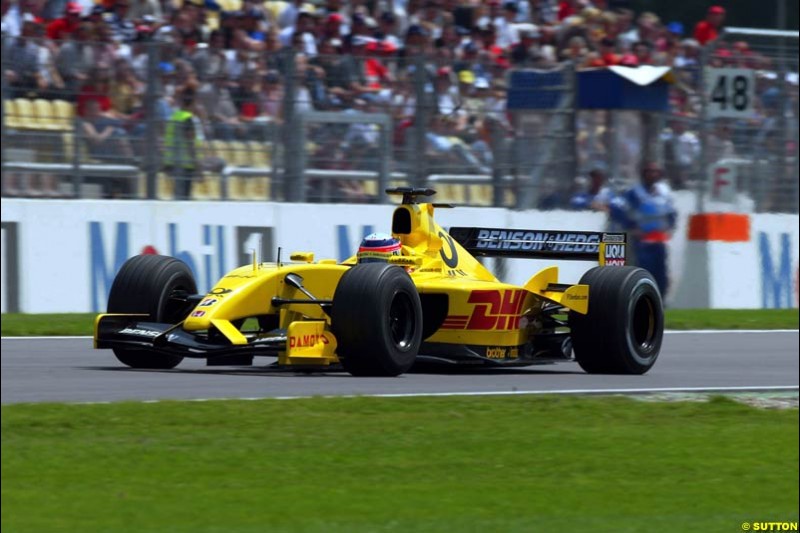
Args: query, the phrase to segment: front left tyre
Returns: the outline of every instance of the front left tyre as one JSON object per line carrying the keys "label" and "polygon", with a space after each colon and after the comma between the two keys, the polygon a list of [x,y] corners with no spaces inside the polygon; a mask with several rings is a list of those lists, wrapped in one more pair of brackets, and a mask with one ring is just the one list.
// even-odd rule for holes
{"label": "front left tyre", "polygon": [[[148,315],[145,321],[174,324],[183,320],[191,310],[191,305],[183,298],[175,297],[181,295],[193,295],[197,293],[196,283],[192,272],[185,263],[172,257],[157,255],[138,255],[125,262],[115,278],[110,291],[108,306],[108,313],[141,314]],[[126,348],[113,348],[117,360],[130,367],[141,369],[170,369],[176,367],[184,357],[146,350]]]}

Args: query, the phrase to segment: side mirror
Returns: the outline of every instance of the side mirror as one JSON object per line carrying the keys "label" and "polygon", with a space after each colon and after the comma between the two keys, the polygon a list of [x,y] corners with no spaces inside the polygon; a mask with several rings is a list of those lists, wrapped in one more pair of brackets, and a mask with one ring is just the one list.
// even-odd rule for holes
{"label": "side mirror", "polygon": [[314,252],[293,252],[290,256],[290,260],[295,262],[299,262],[312,263],[314,260]]}
{"label": "side mirror", "polygon": [[289,285],[297,289],[301,290],[304,288],[302,284],[304,279],[298,274],[294,273],[290,273],[285,276],[284,281]]}

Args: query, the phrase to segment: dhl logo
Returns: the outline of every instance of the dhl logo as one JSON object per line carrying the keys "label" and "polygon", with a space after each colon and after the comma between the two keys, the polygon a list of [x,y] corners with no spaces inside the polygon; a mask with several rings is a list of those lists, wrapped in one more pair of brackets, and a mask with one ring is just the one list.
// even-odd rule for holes
{"label": "dhl logo", "polygon": [[306,335],[289,336],[289,348],[298,348],[311,347],[319,343],[325,344],[329,344],[329,341],[324,334],[310,334]]}
{"label": "dhl logo", "polygon": [[471,315],[448,315],[440,328],[444,329],[496,330],[519,330],[520,316],[527,291],[523,290],[476,290],[471,292],[467,302],[475,305]]}

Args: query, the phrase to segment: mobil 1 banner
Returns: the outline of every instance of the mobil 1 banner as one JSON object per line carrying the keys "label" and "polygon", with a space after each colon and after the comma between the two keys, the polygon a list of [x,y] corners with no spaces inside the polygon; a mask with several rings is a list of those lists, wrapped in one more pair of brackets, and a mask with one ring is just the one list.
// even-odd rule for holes
{"label": "mobil 1 banner", "polygon": [[732,68],[706,68],[705,73],[705,92],[708,118],[748,118],[754,116],[755,110],[755,71],[750,69]]}
{"label": "mobil 1 banner", "polygon": [[273,228],[269,227],[247,226],[236,226],[236,241],[238,260],[238,265],[243,265],[252,262],[252,255],[254,251],[257,253],[257,260],[263,262],[270,262],[276,259],[273,247]]}

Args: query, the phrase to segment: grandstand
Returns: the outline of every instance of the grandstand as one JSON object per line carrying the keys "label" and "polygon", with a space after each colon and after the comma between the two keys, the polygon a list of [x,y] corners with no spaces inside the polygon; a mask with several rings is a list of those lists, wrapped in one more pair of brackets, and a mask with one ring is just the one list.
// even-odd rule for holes
{"label": "grandstand", "polygon": [[[176,175],[165,162],[167,124],[174,119],[182,94],[196,95],[191,112],[196,123],[189,197],[199,200],[284,200],[381,202],[379,183],[437,184],[443,201],[473,205],[503,205],[524,208],[566,207],[583,182],[575,179],[600,165],[621,183],[632,179],[643,154],[655,154],[664,162],[673,189],[692,187],[703,180],[704,156],[749,160],[750,183],[767,174],[782,175],[759,200],[765,209],[794,209],[781,203],[787,192],[797,192],[797,40],[790,38],[769,46],[749,35],[725,35],[724,9],[714,5],[694,30],[651,13],[635,14],[620,3],[545,1],[535,11],[524,1],[383,3],[301,2],[222,0],[171,2],[113,0],[91,3],[18,1],[3,4],[3,195],[174,199]],[[676,81],[670,90],[671,111],[644,122],[656,131],[645,135],[639,117],[574,111],[577,135],[557,148],[566,158],[532,171],[531,147],[550,146],[547,113],[519,115],[504,110],[508,73],[516,69],[587,69],[614,66],[672,66]],[[719,120],[702,132],[701,72],[708,67],[753,69],[758,74],[754,115],[745,121]],[[299,116],[313,112],[385,116],[391,125],[389,144],[381,141],[382,126],[370,121],[315,123],[300,129]],[[520,195],[521,188],[533,187],[540,193]],[[548,177],[531,183],[531,175]]]}

